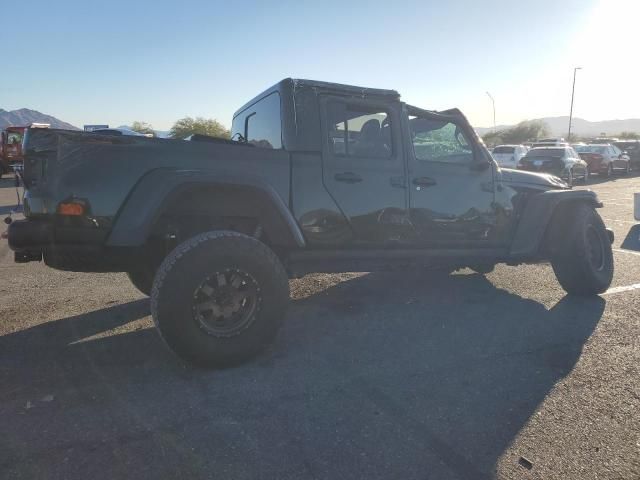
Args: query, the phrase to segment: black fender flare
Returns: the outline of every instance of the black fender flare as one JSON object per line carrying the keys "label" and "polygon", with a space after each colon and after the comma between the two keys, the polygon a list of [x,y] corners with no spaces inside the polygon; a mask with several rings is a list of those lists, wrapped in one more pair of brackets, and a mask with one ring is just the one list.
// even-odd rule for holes
{"label": "black fender flare", "polygon": [[114,224],[106,243],[110,247],[131,247],[144,245],[156,221],[167,206],[181,194],[193,188],[222,186],[248,189],[260,196],[260,211],[254,213],[261,216],[265,223],[263,227],[272,242],[277,245],[301,248],[305,246],[305,240],[300,228],[288,207],[273,187],[259,177],[255,175],[195,170],[157,169],[148,173],[135,185],[115,218]]}
{"label": "black fender flare", "polygon": [[549,224],[556,209],[562,205],[580,202],[585,203],[595,208],[601,208],[603,205],[599,200],[595,192],[588,190],[551,190],[532,195],[528,200],[516,229],[510,251],[510,257],[527,258],[534,257],[538,254]]}

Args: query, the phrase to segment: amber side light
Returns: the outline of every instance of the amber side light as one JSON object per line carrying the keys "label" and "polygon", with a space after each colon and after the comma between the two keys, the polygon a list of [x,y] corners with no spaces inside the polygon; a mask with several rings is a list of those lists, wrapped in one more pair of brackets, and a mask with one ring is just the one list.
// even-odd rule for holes
{"label": "amber side light", "polygon": [[80,216],[84,214],[84,205],[77,203],[62,203],[58,205],[57,213],[62,215],[73,216]]}

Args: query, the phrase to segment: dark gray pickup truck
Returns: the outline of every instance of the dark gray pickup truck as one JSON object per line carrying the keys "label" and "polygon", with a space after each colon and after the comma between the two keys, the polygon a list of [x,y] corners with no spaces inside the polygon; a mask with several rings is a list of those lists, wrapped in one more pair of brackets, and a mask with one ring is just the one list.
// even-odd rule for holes
{"label": "dark gray pickup truck", "polygon": [[602,205],[592,191],[574,191],[555,176],[500,169],[459,110],[437,112],[401,103],[398,92],[303,80],[285,79],[241,107],[233,117],[232,141],[198,136],[189,141],[110,136],[55,130],[31,129],[24,135],[25,220],[12,222],[7,236],[17,262],[42,261],[56,269],[97,272],[126,271],[134,285],[151,297],[152,315],[165,342],[181,357],[201,365],[228,365],[250,358],[274,339],[289,299],[288,279],[311,272],[371,271],[404,268],[452,270],[467,267],[486,274],[498,263],[517,264],[550,261],[561,285],[571,294],[598,295],[609,287],[613,273],[612,238],[595,209]]}

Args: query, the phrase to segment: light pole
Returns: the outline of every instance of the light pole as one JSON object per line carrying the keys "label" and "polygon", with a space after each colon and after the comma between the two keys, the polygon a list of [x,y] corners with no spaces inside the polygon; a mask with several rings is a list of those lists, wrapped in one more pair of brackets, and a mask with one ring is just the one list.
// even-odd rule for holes
{"label": "light pole", "polygon": [[495,107],[495,103],[494,99],[491,94],[487,91],[486,93],[490,99],[492,103],[493,109],[493,133],[497,132],[496,131],[496,120]]}
{"label": "light pole", "polygon": [[572,116],[574,100],[575,87],[576,75],[577,70],[579,70],[583,67],[575,67],[574,69],[573,82],[571,99],[571,103],[569,121],[568,135],[567,142],[570,143],[571,141],[571,136]]}

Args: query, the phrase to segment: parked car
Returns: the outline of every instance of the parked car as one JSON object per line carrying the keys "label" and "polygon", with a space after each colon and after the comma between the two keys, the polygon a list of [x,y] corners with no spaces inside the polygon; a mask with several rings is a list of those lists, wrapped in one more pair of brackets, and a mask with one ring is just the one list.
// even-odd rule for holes
{"label": "parked car", "polygon": [[385,271],[389,269],[470,268],[485,274],[497,263],[513,264],[550,262],[562,287],[573,295],[594,295],[607,291],[613,275],[612,234],[595,210],[603,205],[593,191],[568,189],[565,183],[553,176],[499,168],[459,109],[436,112],[404,104],[397,92],[305,80],[285,79],[253,98],[234,114],[231,134],[235,141],[183,141],[136,137],[104,137],[96,143],[94,133],[28,129],[25,141],[25,219],[10,223],[7,236],[17,262],[44,261],[47,266],[67,271],[127,271],[133,284],[151,298],[150,307],[154,322],[167,345],[184,359],[205,366],[235,365],[256,355],[275,338],[289,303],[289,279],[313,272]]}
{"label": "parked car", "polygon": [[556,145],[565,144],[566,140],[562,137],[554,137],[550,138],[546,138],[538,139],[537,142],[544,143],[551,143]]}
{"label": "parked car", "polygon": [[527,153],[528,149],[523,145],[498,145],[492,150],[492,154],[497,163],[502,167],[516,169],[521,158]]}
{"label": "parked car", "polygon": [[134,131],[129,129],[123,128],[107,128],[103,129],[98,129],[92,130],[88,133],[96,134],[112,136],[132,136],[151,137],[154,135],[150,134],[145,134]]}
{"label": "parked car", "polygon": [[577,147],[577,151],[581,158],[587,162],[591,173],[596,173],[610,177],[617,171],[625,174],[629,174],[631,167],[630,157],[624,152],[614,145],[606,144],[591,144],[583,146]]}
{"label": "parked car", "polygon": [[622,140],[614,142],[614,145],[627,154],[629,157],[631,165],[631,170],[640,170],[640,140]]}
{"label": "parked car", "polygon": [[572,147],[566,146],[560,146],[558,147],[536,147],[531,149],[520,161],[519,169],[529,171],[550,173],[559,177],[566,181],[569,186],[572,186],[575,180],[579,179],[584,183],[588,182],[590,171],[587,164]]}

